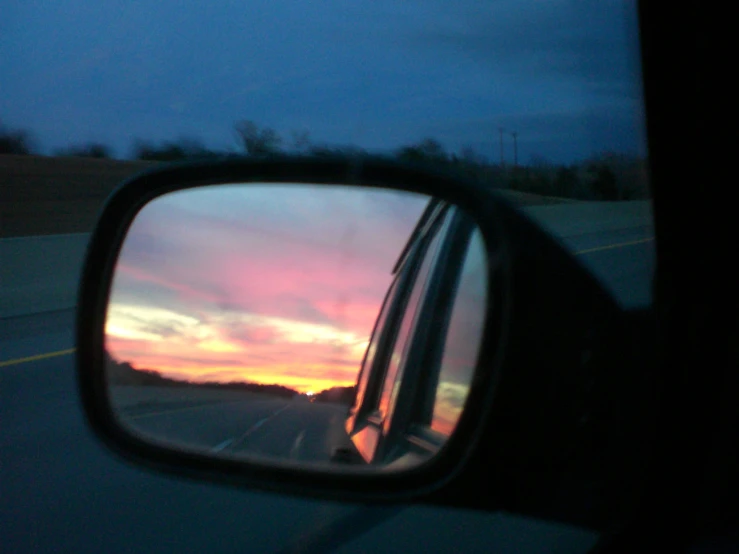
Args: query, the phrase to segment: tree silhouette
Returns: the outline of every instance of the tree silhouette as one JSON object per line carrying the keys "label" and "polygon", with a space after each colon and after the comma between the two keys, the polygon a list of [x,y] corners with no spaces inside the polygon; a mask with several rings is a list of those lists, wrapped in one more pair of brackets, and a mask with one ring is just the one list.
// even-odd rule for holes
{"label": "tree silhouette", "polygon": [[298,394],[296,390],[277,384],[262,384],[246,382],[194,382],[167,377],[157,370],[136,368],[130,363],[126,361],[118,361],[106,350],[104,356],[105,361],[106,377],[109,383],[116,385],[139,386],[174,387],[196,389],[212,389],[226,391],[241,391],[265,394],[287,398],[292,398]]}
{"label": "tree silhouette", "polygon": [[572,167],[563,166],[558,168],[553,185],[553,191],[555,196],[566,197],[575,197],[579,192],[579,181],[576,169]]}
{"label": "tree silhouette", "polygon": [[353,402],[356,390],[356,386],[350,386],[346,387],[333,387],[322,391],[314,396],[314,402],[336,403],[349,405]]}
{"label": "tree silhouette", "polygon": [[56,155],[66,157],[81,157],[105,159],[112,158],[111,149],[106,145],[99,143],[90,143],[85,145],[74,146],[58,150]]}
{"label": "tree silhouette", "polygon": [[31,144],[31,137],[27,131],[19,130],[13,130],[6,128],[0,121],[0,154],[29,155],[33,153],[33,148]]}
{"label": "tree silhouette", "polygon": [[[608,151],[592,157],[588,162],[599,168],[607,168],[615,180],[616,198],[620,200],[645,199],[650,197],[648,182],[648,168],[646,159],[627,154]],[[610,178],[603,170],[601,180],[605,179],[607,188],[613,188],[613,183],[607,183]],[[611,190],[611,195],[615,192]]]}
{"label": "tree silhouette", "polygon": [[589,188],[598,200],[618,200],[619,192],[615,174],[613,170],[605,164],[601,163],[591,163],[587,166],[588,182]]}
{"label": "tree silhouette", "polygon": [[460,162],[466,165],[481,166],[485,164],[485,158],[480,154],[471,146],[466,146],[461,149],[459,158]]}
{"label": "tree silhouette", "polygon": [[145,141],[135,140],[133,148],[133,157],[140,160],[169,162],[194,158],[216,156],[216,153],[207,149],[201,142],[196,139],[188,138],[182,138],[176,141],[166,141],[157,146]]}
{"label": "tree silhouette", "polygon": [[249,156],[265,156],[279,151],[282,140],[278,133],[273,129],[265,127],[261,130],[252,120],[245,120],[238,122],[235,126],[235,130],[238,138],[241,145]]}
{"label": "tree silhouette", "polygon": [[291,133],[293,149],[299,152],[307,151],[311,148],[311,144],[310,133],[307,131],[292,131]]}
{"label": "tree silhouette", "polygon": [[492,171],[486,159],[471,146],[465,146],[460,150],[459,154],[450,154],[449,163],[452,171],[465,178],[478,181],[490,180],[492,176]]}
{"label": "tree silhouette", "polygon": [[442,145],[438,140],[431,138],[426,138],[414,145],[407,146],[400,148],[397,154],[398,159],[409,162],[418,163],[426,163],[439,164],[449,162],[449,157]]}
{"label": "tree silhouette", "polygon": [[363,148],[352,145],[310,145],[308,152],[311,154],[317,156],[361,156],[368,153]]}

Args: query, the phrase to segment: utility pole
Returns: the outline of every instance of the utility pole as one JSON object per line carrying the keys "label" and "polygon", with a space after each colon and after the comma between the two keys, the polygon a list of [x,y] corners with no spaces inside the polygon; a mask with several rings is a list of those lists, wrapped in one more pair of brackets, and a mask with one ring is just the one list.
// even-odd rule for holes
{"label": "utility pole", "polygon": [[518,133],[516,132],[512,132],[513,142],[514,140],[514,167],[517,167],[518,152],[517,151],[517,137]]}
{"label": "utility pole", "polygon": [[503,128],[499,128],[500,144],[500,161],[501,169],[504,165],[504,149],[503,136],[504,130]]}

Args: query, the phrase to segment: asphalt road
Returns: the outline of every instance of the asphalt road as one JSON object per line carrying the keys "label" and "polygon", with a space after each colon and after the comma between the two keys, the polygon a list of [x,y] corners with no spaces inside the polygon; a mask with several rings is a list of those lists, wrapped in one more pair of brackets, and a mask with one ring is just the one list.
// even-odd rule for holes
{"label": "asphalt road", "polygon": [[[50,552],[100,553],[247,552],[310,551],[339,546],[337,552],[445,552],[460,548],[470,552],[538,552],[543,551],[586,552],[597,537],[585,530],[493,513],[489,514],[419,506],[385,508],[333,503],[241,490],[183,480],[144,470],[120,459],[98,442],[86,425],[78,399],[74,377],[74,354],[64,354],[0,367],[0,549],[3,553]],[[7,337],[14,333],[17,344],[40,351],[69,330],[52,326],[49,322],[72,324],[71,312],[26,317],[22,327],[31,332],[35,324],[42,330],[31,337],[12,332],[12,320],[0,321],[0,347],[5,361]]]}
{"label": "asphalt road", "polygon": [[630,309],[650,306],[652,302],[652,282],[655,272],[656,258],[654,236],[651,226],[586,234],[561,240],[569,250],[576,253],[580,262],[599,279],[604,286],[623,307]]}
{"label": "asphalt road", "polygon": [[[119,417],[129,428],[142,435],[213,454],[278,459],[286,461],[328,464],[334,449],[351,446],[344,429],[344,421],[348,407],[343,405],[310,402],[300,397],[293,400],[261,394],[230,391],[162,390],[151,392],[143,388],[148,397],[142,401],[135,401],[141,387],[126,386],[113,388],[112,397]],[[207,398],[201,398],[203,392],[209,393]],[[125,394],[125,401],[118,400]]]}
{"label": "asphalt road", "polygon": [[288,541],[339,517],[357,511],[355,507],[232,490],[147,473],[116,458],[97,442],[85,424],[75,388],[73,354],[0,368],[2,430],[0,434],[0,542],[3,552],[167,552],[242,551],[271,552]]}
{"label": "asphalt road", "polygon": [[[4,320],[0,320],[0,549],[4,552],[260,552],[293,551],[340,545],[339,552],[379,551],[392,552],[443,552],[457,550],[488,552],[586,552],[597,538],[587,531],[498,513],[485,514],[418,506],[384,508],[342,504],[240,490],[178,479],[149,472],[125,462],[101,446],[85,424],[75,385],[71,310]],[[619,298],[624,305],[634,306],[649,302],[654,261],[653,242],[647,229],[572,238],[567,243]],[[300,412],[287,410],[274,418],[275,425],[281,416],[300,418]],[[289,437],[281,448],[294,448],[296,437]]]}

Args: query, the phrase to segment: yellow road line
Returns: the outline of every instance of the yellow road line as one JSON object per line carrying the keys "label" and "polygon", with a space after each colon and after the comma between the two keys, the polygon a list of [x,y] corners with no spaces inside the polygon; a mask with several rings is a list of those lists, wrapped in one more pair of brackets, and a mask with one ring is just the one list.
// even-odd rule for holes
{"label": "yellow road line", "polygon": [[49,358],[71,354],[75,352],[75,348],[74,348],[37,355],[21,358],[4,361],[0,362],[0,367],[4,367],[18,364],[36,361]]}
{"label": "yellow road line", "polygon": [[579,255],[599,251],[634,245],[647,242],[654,240],[654,237],[639,240],[615,244],[592,248],[575,252],[576,255]]}

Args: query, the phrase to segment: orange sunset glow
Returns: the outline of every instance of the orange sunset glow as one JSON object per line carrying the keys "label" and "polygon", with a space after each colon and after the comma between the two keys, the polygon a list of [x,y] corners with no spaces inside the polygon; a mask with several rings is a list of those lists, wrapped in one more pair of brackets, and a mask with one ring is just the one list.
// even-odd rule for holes
{"label": "orange sunset glow", "polygon": [[251,186],[206,187],[159,197],[140,212],[129,231],[118,262],[106,322],[106,348],[115,359],[131,363],[137,369],[154,370],[167,377],[194,382],[247,382],[282,385],[303,393],[315,393],[337,386],[353,386],[380,306],[392,278],[391,269],[428,199],[403,193],[341,187]]}

